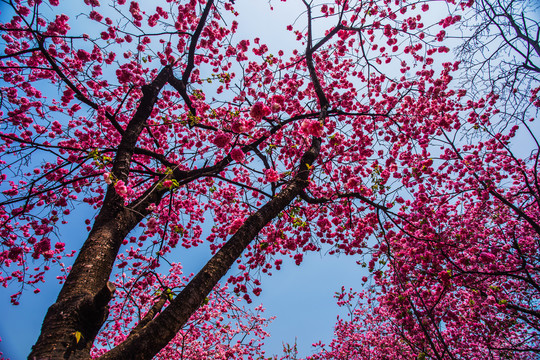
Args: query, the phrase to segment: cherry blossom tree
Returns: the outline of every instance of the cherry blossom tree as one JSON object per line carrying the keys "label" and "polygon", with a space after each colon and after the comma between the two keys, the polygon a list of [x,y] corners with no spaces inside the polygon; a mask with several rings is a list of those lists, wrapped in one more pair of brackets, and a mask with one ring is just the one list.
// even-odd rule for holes
{"label": "cherry blossom tree", "polygon": [[[288,257],[299,265],[305,252],[326,251],[365,258],[375,284],[348,322],[338,322],[339,337],[316,357],[357,358],[365,355],[373,357],[432,358],[503,356],[507,350],[527,354],[537,343],[537,242],[538,236],[537,147],[531,157],[517,157],[510,145],[520,127],[505,128],[498,116],[498,95],[490,92],[474,102],[452,82],[460,63],[448,62],[446,33],[473,3],[410,1],[302,1],[306,11],[288,28],[299,43],[295,50],[272,50],[257,37],[238,40],[235,1],[219,0],[164,1],[147,3],[85,0],[84,12],[75,19],[61,13],[60,0],[4,0],[11,18],[1,25],[3,53],[0,57],[2,75],[1,184],[0,220],[2,283],[38,288],[50,266],[63,268],[63,289],[50,307],[29,358],[115,359],[252,357],[260,355],[260,342],[266,335],[259,307],[253,314],[241,309],[228,289],[248,302],[262,291],[263,275],[279,269]],[[175,248],[196,246],[207,242],[214,255],[198,274],[184,277]],[[88,235],[79,249],[60,235],[75,206],[93,208],[96,216],[86,220]],[[339,301],[352,306],[355,296],[342,293]],[[65,267],[63,258],[77,256],[71,267]],[[92,24],[79,31],[74,21]],[[14,294],[11,302],[18,303],[21,291]],[[226,286],[217,284],[229,272]],[[530,96],[537,108],[537,91]]]}
{"label": "cherry blossom tree", "polygon": [[540,68],[539,60],[540,56],[540,48],[537,30],[539,26],[537,14],[539,10],[537,2],[525,0],[502,1],[476,1],[473,9],[467,16],[467,21],[463,21],[461,26],[464,36],[464,41],[458,46],[457,53],[462,60],[461,68],[466,72],[463,77],[468,83],[463,85],[469,87],[471,92],[480,95],[493,91],[505,98],[503,104],[515,110],[530,105],[530,86],[534,87]]}
{"label": "cherry blossom tree", "polygon": [[[533,20],[525,10],[534,3],[517,1],[503,2],[479,1],[471,18],[460,26],[476,29],[459,47],[459,55],[465,57],[461,76],[472,98],[464,109],[460,126],[451,131],[442,130],[439,134],[440,152],[435,161],[429,160],[428,178],[414,173],[422,163],[414,165],[407,181],[411,191],[422,194],[404,201],[398,212],[388,207],[380,207],[380,219],[384,229],[378,236],[378,251],[369,266],[374,281],[363,292],[345,291],[337,294],[338,304],[348,309],[348,317],[337,321],[334,340],[313,358],[374,358],[425,359],[498,358],[536,359],[540,350],[538,247],[540,231],[538,193],[538,142],[533,123],[538,113],[538,60],[538,21]],[[377,259],[385,265],[376,267]]]}

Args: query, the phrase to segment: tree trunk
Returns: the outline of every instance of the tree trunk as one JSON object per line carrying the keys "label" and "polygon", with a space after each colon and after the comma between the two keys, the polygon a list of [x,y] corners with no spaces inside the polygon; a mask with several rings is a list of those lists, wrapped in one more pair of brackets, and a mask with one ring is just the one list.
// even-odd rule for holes
{"label": "tree trunk", "polygon": [[[108,303],[114,293],[114,285],[108,281],[117,254],[123,239],[136,225],[143,217],[127,210],[116,210],[105,208],[100,213],[68,276],[56,302],[50,307],[43,322],[40,335],[28,359],[82,359],[89,358],[89,353],[96,335],[108,316]],[[78,332],[81,336],[77,342]]]}

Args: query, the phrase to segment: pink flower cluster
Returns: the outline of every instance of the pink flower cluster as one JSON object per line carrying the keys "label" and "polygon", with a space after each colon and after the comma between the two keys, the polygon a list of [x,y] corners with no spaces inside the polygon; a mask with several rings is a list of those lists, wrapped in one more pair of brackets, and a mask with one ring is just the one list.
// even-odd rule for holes
{"label": "pink flower cluster", "polygon": [[234,148],[231,152],[230,154],[232,159],[240,163],[241,163],[244,161],[245,157],[245,153],[239,148]]}
{"label": "pink flower cluster", "polygon": [[239,119],[233,123],[232,126],[232,131],[236,133],[242,133],[250,131],[255,125],[254,121],[250,119],[251,120],[243,120]]}
{"label": "pink flower cluster", "polygon": [[216,133],[217,134],[213,137],[212,142],[213,144],[220,148],[224,148],[230,141],[230,135],[225,133],[221,131],[220,131]]}
{"label": "pink flower cluster", "polygon": [[128,191],[128,189],[124,181],[120,180],[116,182],[115,186],[114,186],[116,191],[120,196],[124,197],[127,195]]}
{"label": "pink flower cluster", "polygon": [[103,176],[105,183],[109,184],[109,186],[112,182],[112,174],[110,173],[104,173]]}
{"label": "pink flower cluster", "polygon": [[282,110],[284,106],[284,103],[285,99],[283,95],[274,95],[272,98],[272,103],[271,108],[272,112],[276,113]]}
{"label": "pink flower cluster", "polygon": [[266,116],[270,115],[271,112],[270,108],[261,102],[257,102],[252,105],[250,112],[250,116],[254,119],[259,120]]}
{"label": "pink flower cluster", "polygon": [[266,179],[269,182],[276,182],[278,181],[280,176],[279,175],[274,169],[267,169],[264,171]]}
{"label": "pink flower cluster", "polygon": [[236,218],[231,224],[229,228],[229,234],[233,234],[241,227],[244,222],[244,219],[238,218]]}
{"label": "pink flower cluster", "polygon": [[305,135],[318,137],[322,137],[323,135],[323,126],[318,120],[314,119],[307,119],[302,122],[301,126],[301,130]]}

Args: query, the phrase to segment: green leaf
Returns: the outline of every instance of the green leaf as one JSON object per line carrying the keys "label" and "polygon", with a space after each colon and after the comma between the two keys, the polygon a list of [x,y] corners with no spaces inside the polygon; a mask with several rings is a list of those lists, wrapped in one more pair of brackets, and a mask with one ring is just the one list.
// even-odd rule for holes
{"label": "green leaf", "polygon": [[76,341],[77,345],[82,337],[82,333],[78,331],[77,330],[74,334]]}

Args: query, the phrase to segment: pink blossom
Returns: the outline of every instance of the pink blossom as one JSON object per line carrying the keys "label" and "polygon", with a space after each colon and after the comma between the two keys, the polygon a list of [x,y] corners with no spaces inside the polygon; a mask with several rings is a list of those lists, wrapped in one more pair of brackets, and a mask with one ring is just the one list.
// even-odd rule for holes
{"label": "pink blossom", "polygon": [[241,163],[244,161],[245,157],[245,155],[243,151],[239,148],[234,148],[231,152],[230,154],[233,160],[237,161],[237,162]]}
{"label": "pink blossom", "polygon": [[244,222],[244,219],[238,218],[236,218],[231,224],[229,228],[229,234],[233,234],[241,227]]}
{"label": "pink blossom", "polygon": [[212,140],[212,143],[216,145],[217,147],[222,148],[223,148],[229,143],[230,139],[230,135],[225,133],[221,131],[218,131]]}
{"label": "pink blossom", "polygon": [[155,217],[150,217],[147,222],[146,224],[148,231],[152,232],[153,230],[154,232],[157,227],[158,223]]}
{"label": "pink blossom", "polygon": [[51,248],[50,243],[50,239],[46,238],[43,238],[43,239],[34,245],[34,251],[33,258],[38,259],[41,254],[45,255],[44,253],[48,252]]}
{"label": "pink blossom", "polygon": [[285,98],[283,95],[278,95],[280,94],[272,96],[272,103],[282,105],[284,104]]}
{"label": "pink blossom", "polygon": [[265,116],[269,115],[271,111],[268,107],[261,102],[256,102],[251,108],[250,112],[250,116],[256,120],[260,120],[261,119]]}
{"label": "pink blossom", "polygon": [[346,187],[351,190],[355,189],[360,183],[361,182],[359,178],[355,177],[350,177],[346,184]]}
{"label": "pink blossom", "polygon": [[19,10],[20,14],[24,16],[28,16],[28,15],[30,12],[28,8],[24,6],[19,6]]}
{"label": "pink blossom", "polygon": [[274,182],[278,181],[280,176],[279,175],[274,169],[267,169],[264,171],[267,181],[272,182]]}
{"label": "pink blossom", "polygon": [[115,189],[117,193],[121,196],[123,196],[127,195],[127,188],[124,182],[125,181],[119,180],[115,185]]}
{"label": "pink blossom", "polygon": [[18,246],[15,246],[11,248],[8,253],[8,258],[14,261],[18,260],[21,254],[22,256],[23,252],[23,248]]}
{"label": "pink blossom", "polygon": [[276,103],[274,103],[271,108],[272,112],[276,113],[280,111],[281,111],[282,108],[280,104]]}
{"label": "pink blossom", "polygon": [[[102,230],[102,218],[129,199],[134,206],[119,212],[135,218],[113,223],[123,233],[103,231],[104,241],[125,246],[101,249],[116,259],[117,295],[111,302],[111,317],[96,341],[93,358],[127,338],[138,314],[144,315],[161,298],[168,300],[189,282],[180,265],[167,266],[162,273],[155,270],[176,245],[188,248],[207,242],[214,253],[246,223],[245,217],[266,208],[268,188],[290,177],[298,178],[286,189],[275,189],[285,195],[246,250],[229,280],[238,298],[259,295],[262,287],[253,270],[269,274],[282,268],[282,258],[301,264],[303,254],[320,250],[364,257],[370,274],[360,278],[360,284],[374,287],[356,295],[338,294],[341,305],[356,309],[336,327],[336,340],[321,359],[380,357],[407,359],[434,358],[425,338],[437,330],[432,349],[456,350],[455,358],[478,358],[499,346],[520,343],[529,330],[526,322],[509,322],[517,313],[506,304],[537,311],[537,297],[517,276],[538,276],[538,230],[530,226],[540,220],[535,162],[508,152],[518,127],[497,133],[498,112],[507,105],[492,94],[469,96],[450,83],[458,64],[441,63],[437,53],[447,52],[445,32],[430,23],[425,35],[413,30],[422,28],[421,15],[399,16],[411,7],[389,4],[368,7],[347,18],[365,29],[366,45],[377,64],[393,61],[403,74],[369,76],[361,70],[361,60],[349,56],[358,47],[352,32],[320,28],[320,33],[332,34],[331,57],[324,46],[313,52],[315,70],[332,109],[323,123],[312,114],[317,111],[313,72],[302,59],[303,46],[284,57],[245,55],[252,45],[246,40],[234,42],[235,22],[230,26],[218,21],[218,11],[235,12],[232,1],[215,2],[207,22],[200,17],[206,1],[162,1],[167,10],[146,3],[143,10],[136,0],[111,0],[109,4],[122,12],[105,17],[96,10],[101,0],[84,0],[89,20],[102,23],[86,35],[67,32],[76,18],[45,12],[35,19],[36,27],[47,31],[46,52],[61,65],[67,77],[43,70],[43,51],[26,53],[40,43],[26,33],[28,8],[20,6],[3,37],[7,61],[2,73],[6,103],[0,143],[5,162],[0,178],[2,237],[0,284],[17,283],[35,288],[47,266],[28,264],[29,257],[50,259],[54,267],[79,248],[75,244],[53,243],[45,237],[67,220],[78,198],[98,212],[98,221],[85,220],[87,231]],[[249,335],[228,312],[234,299],[210,294],[178,335],[156,358],[175,359],[181,346],[184,358],[246,358],[262,353],[251,341],[263,336],[260,322],[249,316]],[[185,65],[174,62],[193,45],[198,49],[191,68],[184,72],[184,86],[171,86],[171,70],[163,66],[175,63],[174,73],[180,77]],[[216,91],[231,94],[215,99],[196,91],[210,74],[229,72]],[[135,29],[144,23],[153,26],[175,13],[168,23],[175,36]],[[180,118],[188,106],[196,110],[201,121],[188,127]],[[445,133],[474,130],[477,137],[454,142]],[[324,17],[348,5],[319,5]],[[205,29],[192,45],[186,35],[201,25]],[[29,0],[23,3],[31,7],[47,2],[56,7],[60,0]],[[253,54],[262,55],[269,49],[254,38]],[[300,201],[297,196],[304,185],[314,201]],[[306,160],[313,171],[309,182],[301,180]],[[81,251],[92,267],[95,253],[84,246]],[[532,106],[540,106],[539,88],[530,93]],[[451,15],[440,24],[444,29],[460,19]],[[246,335],[246,344],[231,344],[229,339]],[[35,152],[41,161],[24,162],[24,157]],[[326,137],[318,151],[311,137]],[[159,196],[179,183],[186,184],[178,191]],[[245,70],[233,76],[234,60]],[[85,149],[99,150],[96,156],[84,157]],[[82,111],[90,99],[96,111]],[[527,91],[517,83],[514,97]],[[423,41],[402,42],[412,34]],[[302,41],[306,34],[301,30],[293,32]],[[57,279],[65,281],[68,268],[64,271]],[[389,51],[403,51],[397,59]],[[350,301],[358,296],[359,307]],[[428,3],[417,6],[427,11]]]}
{"label": "pink blossom", "polygon": [[238,133],[242,133],[250,131],[255,125],[254,121],[250,120],[241,120],[239,119],[233,123],[231,128],[233,132]]}
{"label": "pink blossom", "polygon": [[323,135],[323,127],[321,123],[317,120],[313,119],[307,119],[302,122],[301,126],[301,130],[305,135],[309,135],[317,137],[322,137]]}
{"label": "pink blossom", "polygon": [[243,127],[242,131],[244,132],[248,132],[255,127],[255,123],[254,121],[250,119],[251,120],[245,120],[243,123],[242,127]]}
{"label": "pink blossom", "polygon": [[242,133],[243,131],[243,123],[240,121],[234,121],[231,128],[233,132],[238,133]]}
{"label": "pink blossom", "polygon": [[84,50],[83,49],[79,49],[77,52],[77,54],[78,58],[85,62],[89,61],[90,59],[90,54]]}
{"label": "pink blossom", "polygon": [[103,176],[105,182],[110,185],[112,183],[111,174],[112,173],[106,172],[108,173],[104,173]]}

